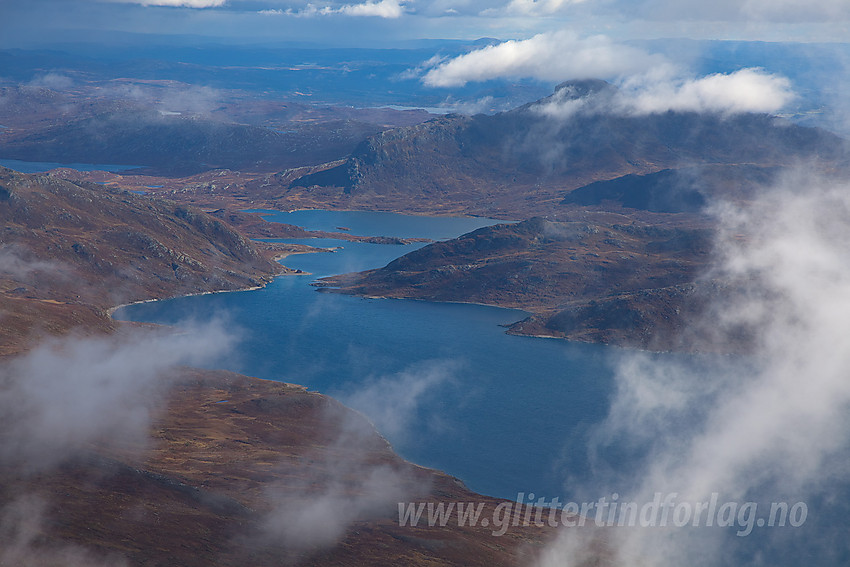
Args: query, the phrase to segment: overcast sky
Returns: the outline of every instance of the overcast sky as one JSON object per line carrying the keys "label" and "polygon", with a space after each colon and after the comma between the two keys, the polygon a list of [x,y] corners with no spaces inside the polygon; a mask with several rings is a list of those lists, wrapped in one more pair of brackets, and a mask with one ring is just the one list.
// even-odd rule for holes
{"label": "overcast sky", "polygon": [[4,47],[25,46],[64,37],[63,30],[87,30],[200,35],[227,41],[305,41],[329,45],[379,45],[420,38],[469,39],[492,37],[503,39],[526,39],[543,32],[568,31],[583,36],[601,34],[619,40],[636,38],[683,37],[702,39],[753,39],[773,41],[846,41],[850,34],[850,0],[615,0],[365,0],[317,0],[310,2],[295,0],[0,0],[0,41]]}

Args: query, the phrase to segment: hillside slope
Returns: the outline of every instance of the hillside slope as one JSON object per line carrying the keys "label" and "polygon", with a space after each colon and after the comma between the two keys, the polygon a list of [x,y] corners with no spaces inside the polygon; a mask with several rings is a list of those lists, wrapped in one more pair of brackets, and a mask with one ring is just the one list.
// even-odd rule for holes
{"label": "hillside slope", "polygon": [[688,337],[693,343],[685,345],[681,332],[686,326],[688,318],[701,308],[702,287],[698,291],[693,284],[711,260],[712,230],[706,221],[679,219],[664,226],[610,214],[563,222],[535,218],[515,224],[502,224],[483,228],[451,240],[428,245],[375,270],[320,279],[317,285],[330,287],[329,291],[372,296],[490,304],[523,309],[533,316],[512,326],[511,332],[656,349],[709,347],[695,337]]}
{"label": "hillside slope", "polygon": [[160,201],[96,185],[71,183],[53,177],[25,175],[0,167],[0,316],[0,352],[7,352],[29,342],[29,333],[59,333],[81,324],[88,328],[111,329],[113,324],[105,315],[105,309],[117,304],[160,297],[258,286],[281,269],[266,253],[224,223],[197,210],[166,201]]}
{"label": "hillside slope", "polygon": [[[482,507],[482,517],[492,518],[503,501],[475,494],[451,476],[403,461],[363,417],[322,395],[291,384],[259,380],[221,371],[182,369],[162,378],[170,384],[165,402],[151,426],[145,452],[133,447],[111,448],[96,444],[48,469],[21,474],[21,465],[0,456],[0,561],[13,565],[114,566],[180,565],[184,567],[314,565],[367,566],[410,565],[455,567],[531,565],[538,550],[556,534],[552,528],[519,525],[526,509],[516,506],[517,525],[500,537],[492,536],[493,528],[481,525],[458,527],[453,518],[444,526],[429,526],[425,516],[417,526],[399,526],[397,499],[420,503],[474,502]],[[377,487],[372,482],[383,477],[387,482]]]}

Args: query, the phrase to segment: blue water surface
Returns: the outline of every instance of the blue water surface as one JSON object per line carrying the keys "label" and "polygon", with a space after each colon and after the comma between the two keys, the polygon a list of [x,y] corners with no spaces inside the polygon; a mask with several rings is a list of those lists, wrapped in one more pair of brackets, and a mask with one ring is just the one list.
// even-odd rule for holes
{"label": "blue water surface", "polygon": [[[498,221],[481,217],[435,217],[404,215],[386,212],[358,211],[299,210],[288,212],[268,211],[257,209],[249,212],[263,212],[266,220],[302,226],[312,230],[339,232],[341,228],[349,230],[351,234],[366,236],[383,236],[417,238],[428,238],[436,240],[453,238],[481,227],[507,221]],[[406,254],[409,249],[401,252]]]}
{"label": "blue water surface", "polygon": [[[510,499],[527,498],[529,493],[552,500],[587,502],[619,490],[619,485],[605,486],[604,477],[626,481],[646,464],[642,446],[613,444],[605,455],[589,455],[590,440],[607,414],[615,388],[614,369],[629,351],[607,346],[506,335],[502,326],[525,317],[522,311],[475,305],[435,303],[409,300],[367,299],[318,291],[309,283],[321,276],[378,267],[425,244],[382,245],[313,239],[296,241],[336,251],[286,257],[284,264],[313,273],[308,275],[280,277],[262,290],[181,298],[125,307],[117,313],[118,318],[172,324],[191,319],[225,318],[242,339],[228,365],[229,369],[263,378],[299,383],[336,397],[369,417],[405,459],[455,475],[477,492]],[[808,499],[810,518],[802,528],[756,530],[746,538],[736,537],[736,526],[723,530],[719,565],[748,564],[799,565],[814,557],[822,558],[830,543],[846,535],[847,498]],[[432,219],[389,214],[300,211],[268,217],[314,229],[346,226],[361,233],[442,238],[497,221],[485,219]],[[716,358],[665,354],[644,355],[651,361],[677,361],[708,371],[720,361]],[[833,558],[815,563],[825,565],[847,565],[848,550],[838,547]],[[689,429],[688,421],[671,423],[670,428]],[[794,499],[793,494],[770,494],[775,500]],[[712,539],[714,531],[708,528],[698,533]],[[842,495],[850,494],[845,483],[837,487]]]}
{"label": "blue water surface", "polygon": [[[520,492],[570,496],[567,480],[587,472],[585,432],[606,415],[612,382],[612,355],[619,350],[603,346],[507,335],[503,326],[526,317],[525,312],[486,306],[389,299],[368,299],[318,291],[309,283],[322,276],[378,267],[425,244],[385,245],[311,239],[292,241],[336,249],[332,252],[289,256],[283,263],[312,274],[278,278],[262,290],[190,297],[129,306],[116,313],[117,318],[171,324],[193,318],[226,317],[231,328],[239,328],[242,338],[229,369],[258,377],[302,384],[338,398],[371,417],[402,457],[425,466],[441,469],[463,480],[474,491],[512,499]],[[313,228],[327,228],[338,223],[364,233],[404,236],[444,237],[496,221],[485,219],[434,219],[377,213],[301,212],[269,217]],[[430,384],[414,403],[398,399],[393,384],[412,391],[415,384]]]}

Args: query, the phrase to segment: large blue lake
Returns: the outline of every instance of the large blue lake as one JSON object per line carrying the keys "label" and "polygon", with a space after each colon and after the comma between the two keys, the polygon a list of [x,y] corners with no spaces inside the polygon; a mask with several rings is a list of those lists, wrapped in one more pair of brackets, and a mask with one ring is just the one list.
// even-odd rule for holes
{"label": "large blue lake", "polygon": [[[511,499],[520,492],[569,497],[567,481],[588,474],[585,433],[606,415],[612,383],[612,363],[619,351],[611,347],[506,335],[502,326],[525,317],[521,311],[466,304],[445,304],[408,300],[370,299],[318,292],[310,283],[318,277],[380,266],[423,245],[382,245],[311,239],[297,241],[321,247],[343,247],[334,252],[289,256],[283,263],[312,275],[280,277],[262,290],[181,298],[126,307],[115,314],[119,318],[170,324],[191,318],[226,317],[231,327],[240,329],[242,338],[229,369],[258,377],[297,383],[336,397],[370,417],[402,457],[421,465],[441,469],[461,479],[475,491]],[[385,213],[300,211],[270,215],[268,219],[319,229],[350,228],[353,234],[448,238],[497,222],[489,219],[412,217]]]}
{"label": "large blue lake", "polygon": [[[180,298],[125,307],[115,315],[120,318],[169,324],[222,316],[242,339],[227,365],[231,370],[268,379],[297,383],[333,396],[368,416],[404,458],[421,465],[441,469],[463,480],[475,492],[512,499],[523,493],[570,501],[591,501],[619,487],[602,485],[605,469],[621,480],[630,478],[638,464],[641,447],[613,447],[602,459],[588,455],[589,439],[607,414],[615,386],[614,369],[626,351],[606,346],[506,335],[502,326],[525,317],[521,311],[474,305],[434,303],[408,300],[366,299],[318,291],[309,283],[322,276],[378,267],[425,244],[382,245],[311,239],[296,241],[337,251],[290,256],[283,263],[312,274],[280,277],[261,290]],[[794,557],[821,557],[824,543],[845,536],[846,506],[826,505],[823,500],[809,499],[810,518],[803,528],[755,531],[747,538],[736,537],[736,527],[728,529],[719,547],[725,560],[710,564],[754,564],[756,556],[775,566],[806,563]],[[342,225],[360,234],[446,239],[496,222],[488,219],[410,217],[385,213],[298,211],[270,215],[268,219],[328,231]],[[699,357],[674,356],[679,361],[703,369],[711,364]],[[847,565],[848,552],[842,547],[837,559],[818,564]],[[674,354],[650,355],[669,361]]]}

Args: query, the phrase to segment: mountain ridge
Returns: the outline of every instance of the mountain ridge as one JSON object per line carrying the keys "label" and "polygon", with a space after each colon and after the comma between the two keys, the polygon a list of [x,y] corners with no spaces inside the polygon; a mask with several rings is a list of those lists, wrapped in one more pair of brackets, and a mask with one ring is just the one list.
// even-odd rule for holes
{"label": "mountain ridge", "polygon": [[[780,167],[799,161],[814,160],[846,167],[849,158],[844,140],[823,130],[795,125],[769,115],[745,113],[727,115],[719,113],[666,112],[639,116],[604,112],[577,113],[563,120],[547,116],[540,110],[547,102],[547,98],[515,109],[490,116],[447,115],[415,126],[387,130],[362,141],[345,161],[288,182],[283,189],[288,198],[325,191],[350,206],[367,207],[380,204],[401,209],[405,202],[428,200],[435,209],[448,208],[474,214],[509,214],[526,216],[552,214],[569,192],[594,182],[606,181],[627,175],[646,175],[666,169],[705,166],[739,166]],[[570,96],[603,97],[611,86],[599,81],[560,84],[557,94],[572,89],[577,92]]]}

